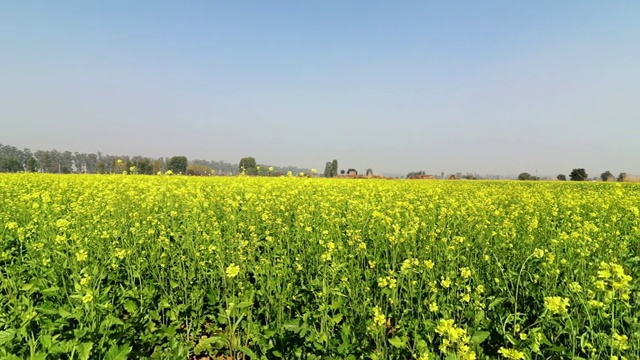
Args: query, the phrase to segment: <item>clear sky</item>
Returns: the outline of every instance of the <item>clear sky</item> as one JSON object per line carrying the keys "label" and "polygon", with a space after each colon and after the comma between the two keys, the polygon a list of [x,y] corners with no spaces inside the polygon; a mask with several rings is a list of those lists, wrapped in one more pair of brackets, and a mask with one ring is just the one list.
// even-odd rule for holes
{"label": "clear sky", "polygon": [[592,177],[606,170],[640,174],[640,1],[563,0],[543,1],[318,1],[32,1],[0,1],[0,143],[32,148],[153,156],[184,155],[188,157],[236,162],[243,156],[254,156],[259,163],[324,168],[325,162],[337,158],[341,168],[372,169],[377,173],[406,173],[410,171],[515,174],[524,171],[553,175],[583,166]]}

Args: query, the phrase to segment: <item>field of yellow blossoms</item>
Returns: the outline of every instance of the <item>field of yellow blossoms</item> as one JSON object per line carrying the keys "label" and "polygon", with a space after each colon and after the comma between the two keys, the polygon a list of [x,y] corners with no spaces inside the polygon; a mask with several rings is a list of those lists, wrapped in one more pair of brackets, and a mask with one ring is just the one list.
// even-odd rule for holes
{"label": "field of yellow blossoms", "polygon": [[203,178],[175,176],[0,174],[0,359],[280,359],[640,359],[640,292],[640,186],[620,183],[423,181],[229,177]]}

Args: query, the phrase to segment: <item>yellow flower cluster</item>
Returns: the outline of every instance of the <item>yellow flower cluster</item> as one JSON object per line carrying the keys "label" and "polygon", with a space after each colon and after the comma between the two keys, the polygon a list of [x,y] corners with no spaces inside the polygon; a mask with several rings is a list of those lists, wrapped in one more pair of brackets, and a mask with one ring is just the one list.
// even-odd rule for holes
{"label": "yellow flower cluster", "polygon": [[558,315],[566,315],[568,311],[568,307],[570,306],[570,300],[567,298],[555,296],[550,297],[544,297],[544,306],[551,314]]}
{"label": "yellow flower cluster", "polygon": [[442,336],[441,343],[439,347],[440,351],[445,354],[450,353],[452,349],[458,359],[468,360],[472,360],[476,359],[476,355],[469,345],[470,341],[470,338],[467,334],[466,330],[455,325],[455,321],[451,319],[443,319],[438,322],[436,329],[436,333]]}

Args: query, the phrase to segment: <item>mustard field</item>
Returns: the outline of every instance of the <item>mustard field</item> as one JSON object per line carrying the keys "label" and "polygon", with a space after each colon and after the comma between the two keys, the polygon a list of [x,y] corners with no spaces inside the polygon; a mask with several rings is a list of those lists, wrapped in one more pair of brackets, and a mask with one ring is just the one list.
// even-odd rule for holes
{"label": "mustard field", "polygon": [[640,359],[640,292],[640,186],[634,184],[559,182],[359,180],[345,179],[99,175],[0,174],[0,359],[430,359]]}

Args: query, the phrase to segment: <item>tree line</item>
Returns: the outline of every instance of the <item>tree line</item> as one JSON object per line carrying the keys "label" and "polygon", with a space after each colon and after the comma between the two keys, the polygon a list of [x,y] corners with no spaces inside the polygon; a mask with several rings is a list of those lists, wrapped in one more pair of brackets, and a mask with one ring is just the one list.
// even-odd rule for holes
{"label": "tree line", "polygon": [[[86,153],[52,150],[42,150],[32,151],[28,148],[20,149],[14,146],[0,144],[0,172],[24,172],[63,173],[87,173],[92,174],[129,173],[150,175],[169,172],[176,174],[199,175],[231,175],[240,173],[239,165],[222,161],[215,161],[195,159],[189,161],[186,156],[180,156],[153,158],[141,156],[115,155],[108,155],[100,152],[92,153]],[[296,174],[303,171],[308,173],[310,169],[303,169],[292,166],[265,166],[273,169],[274,173],[286,173],[290,171]]]}
{"label": "tree line", "polygon": [[[589,176],[584,168],[574,168],[570,173],[568,178],[566,174],[558,174],[556,179],[560,181],[585,181],[589,180]],[[608,170],[602,173],[601,173],[599,178],[595,177],[591,180],[611,181],[615,181],[622,182],[627,181],[628,177],[626,173],[622,172],[616,177],[612,172]],[[519,173],[518,180],[539,180],[538,176],[533,176],[527,172]]]}

